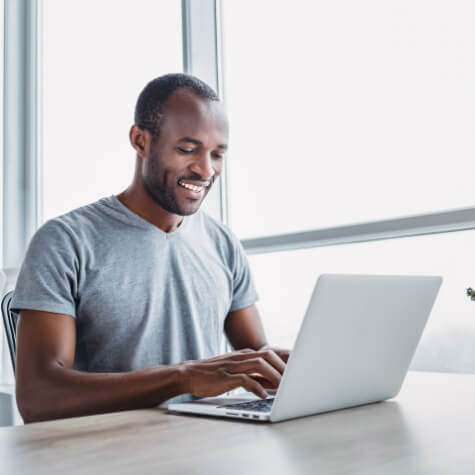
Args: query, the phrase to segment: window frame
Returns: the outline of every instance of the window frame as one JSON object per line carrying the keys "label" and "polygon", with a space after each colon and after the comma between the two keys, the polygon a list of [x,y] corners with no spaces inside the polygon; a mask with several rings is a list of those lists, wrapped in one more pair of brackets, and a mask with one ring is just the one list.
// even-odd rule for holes
{"label": "window frame", "polygon": [[[40,223],[41,199],[41,22],[42,0],[4,0],[4,71],[3,138],[4,167],[3,182],[3,266],[9,268],[19,268],[29,241]],[[247,252],[252,254],[341,244],[475,229],[475,207],[362,223],[283,234],[277,234],[241,240]],[[183,59],[184,71],[198,76],[210,84],[224,100],[224,88],[221,19],[221,0],[182,0],[183,48]],[[227,189],[227,172],[226,167],[217,187],[210,194],[203,207],[206,211],[226,224],[229,220]]]}
{"label": "window frame", "polygon": [[[41,115],[42,105],[41,82],[41,37],[43,0],[4,0],[4,78],[3,130],[4,134],[3,155],[4,159],[2,220],[3,224],[3,267],[19,269],[29,242],[41,222],[42,200],[42,170]],[[184,71],[196,75],[212,86],[221,96],[222,84],[220,25],[220,6],[218,0],[201,0],[197,2],[182,0],[183,48]],[[219,220],[226,222],[226,169],[218,186],[209,195],[204,207],[207,212]]]}
{"label": "window frame", "polygon": [[39,64],[40,38],[39,31],[40,5],[39,0],[4,0],[4,55],[3,150],[3,250],[3,268],[18,268],[22,260],[28,243],[35,231],[39,221],[39,186],[41,153],[40,155],[39,116],[40,112],[39,101]]}

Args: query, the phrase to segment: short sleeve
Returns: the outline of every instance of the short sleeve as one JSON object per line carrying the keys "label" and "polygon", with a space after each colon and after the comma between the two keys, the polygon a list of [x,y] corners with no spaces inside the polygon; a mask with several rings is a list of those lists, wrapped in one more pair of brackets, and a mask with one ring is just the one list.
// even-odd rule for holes
{"label": "short sleeve", "polygon": [[233,296],[230,311],[238,310],[247,307],[256,303],[258,299],[258,295],[253,281],[248,261],[244,248],[238,239],[234,238],[233,280]]}
{"label": "short sleeve", "polygon": [[44,224],[36,233],[31,240],[16,283],[12,305],[12,309],[17,312],[24,309],[34,310],[64,314],[76,317],[78,258],[72,237],[64,225],[60,221],[52,220]]}

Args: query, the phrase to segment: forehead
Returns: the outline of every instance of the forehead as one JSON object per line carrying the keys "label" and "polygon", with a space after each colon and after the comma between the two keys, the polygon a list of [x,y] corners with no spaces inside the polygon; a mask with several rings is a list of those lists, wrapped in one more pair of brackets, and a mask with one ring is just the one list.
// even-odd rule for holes
{"label": "forehead", "polygon": [[215,140],[221,143],[227,143],[228,129],[228,123],[224,107],[220,101],[214,101],[199,97],[193,91],[183,88],[174,92],[165,102],[163,108],[163,115],[164,115],[160,129],[160,136],[169,138],[192,137],[202,140],[206,137],[211,140]]}

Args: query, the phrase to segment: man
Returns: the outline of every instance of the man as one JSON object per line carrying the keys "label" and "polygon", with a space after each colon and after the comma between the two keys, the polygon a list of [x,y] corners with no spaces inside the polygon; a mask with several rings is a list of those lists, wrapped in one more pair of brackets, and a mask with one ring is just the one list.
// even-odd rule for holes
{"label": "man", "polygon": [[[156,78],[144,88],[137,101],[134,124],[130,131],[130,141],[136,152],[136,166],[132,184],[123,192],[83,207],[45,223],[32,239],[18,279],[12,306],[19,314],[17,352],[17,403],[25,422],[155,406],[172,398],[212,396],[240,387],[266,398],[266,389],[278,386],[288,355],[287,351],[268,348],[255,303],[257,298],[244,251],[237,240],[227,228],[198,210],[204,198],[222,170],[228,139],[228,124],[222,104],[212,89],[196,78],[181,73]],[[236,351],[219,356],[224,332]]]}

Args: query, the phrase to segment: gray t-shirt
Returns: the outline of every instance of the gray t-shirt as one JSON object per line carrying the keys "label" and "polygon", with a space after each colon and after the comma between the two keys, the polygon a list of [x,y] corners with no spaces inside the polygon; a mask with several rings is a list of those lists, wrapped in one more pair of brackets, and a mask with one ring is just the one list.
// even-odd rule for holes
{"label": "gray t-shirt", "polygon": [[229,312],[254,304],[257,299],[245,253],[240,243],[227,228],[202,212],[186,217],[175,232],[166,233],[131,211],[113,195],[46,222],[33,236],[19,275],[12,304],[13,310],[30,309],[69,315],[76,319],[77,339],[74,368],[92,372],[112,372],[129,371],[159,365],[172,364],[187,360],[212,357],[222,352],[224,335],[223,328],[225,319]]}

